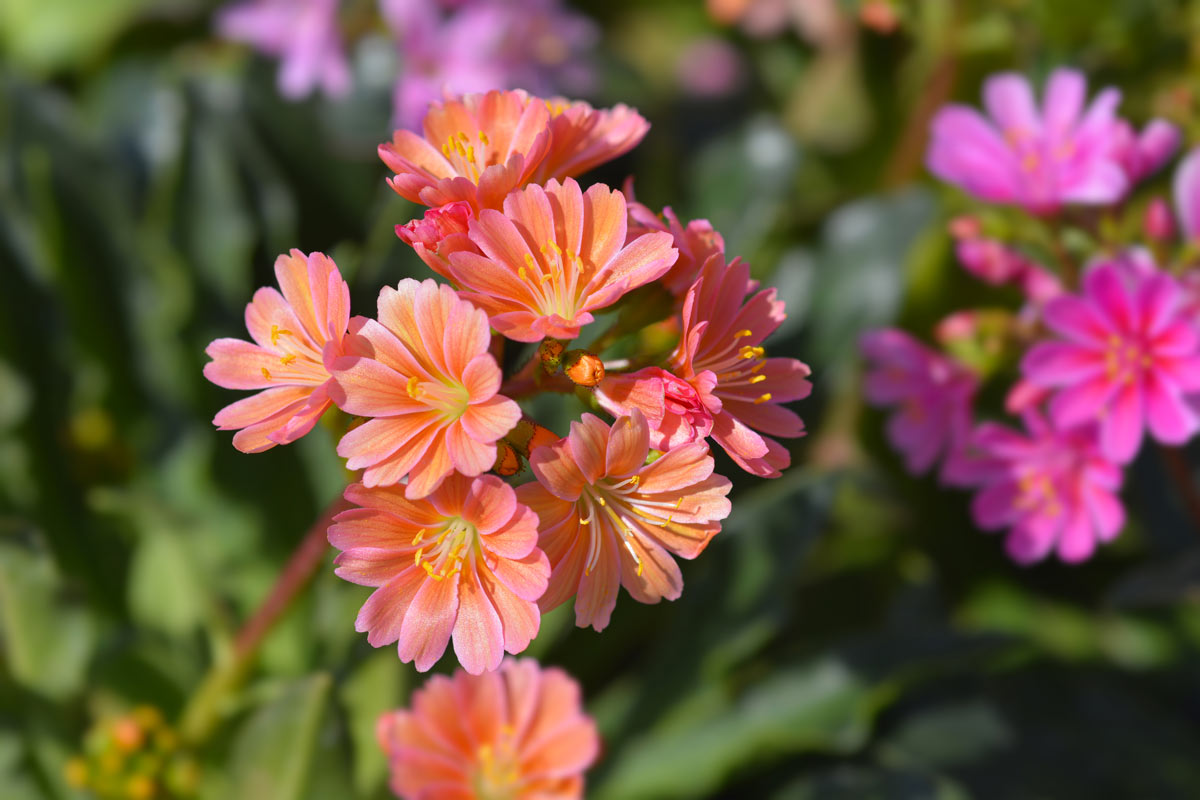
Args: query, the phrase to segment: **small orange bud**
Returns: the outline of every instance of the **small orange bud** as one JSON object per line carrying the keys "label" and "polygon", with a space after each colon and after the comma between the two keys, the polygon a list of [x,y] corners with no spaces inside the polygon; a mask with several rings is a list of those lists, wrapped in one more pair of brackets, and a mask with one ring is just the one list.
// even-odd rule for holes
{"label": "small orange bud", "polygon": [[529,452],[540,446],[554,444],[558,442],[560,437],[548,428],[534,423],[534,432],[528,443],[528,448]]}
{"label": "small orange bud", "polygon": [[125,753],[130,753],[140,748],[144,741],[144,731],[133,716],[129,715],[115,719],[112,723],[112,737],[118,748]]}
{"label": "small orange bud", "polygon": [[520,455],[527,459],[534,448],[543,445],[552,444],[558,441],[560,437],[552,431],[527,417],[523,417],[511,431],[505,436],[505,441],[513,446]]}
{"label": "small orange bud", "polygon": [[603,363],[598,356],[583,350],[573,350],[566,353],[564,359],[564,370],[569,379],[577,385],[587,387],[595,387],[603,380],[605,373]]}

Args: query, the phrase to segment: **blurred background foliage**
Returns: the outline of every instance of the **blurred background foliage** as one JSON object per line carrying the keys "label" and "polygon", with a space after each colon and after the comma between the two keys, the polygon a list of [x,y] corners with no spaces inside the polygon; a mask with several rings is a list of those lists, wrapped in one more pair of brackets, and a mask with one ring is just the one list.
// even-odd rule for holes
{"label": "blurred background foliage", "polygon": [[[633,173],[639,200],[710,220],[788,303],[790,317],[770,348],[812,364],[816,393],[799,407],[811,434],[791,443],[796,465],[780,480],[757,483],[738,473],[733,515],[704,556],[684,567],[686,590],[680,601],[644,607],[623,596],[604,634],[574,629],[568,608],[549,614],[530,653],[577,676],[605,739],[605,756],[589,777],[589,796],[602,800],[653,798],[1195,798],[1200,793],[1200,543],[1152,452],[1133,468],[1126,492],[1133,520],[1118,542],[1084,565],[1018,568],[968,520],[965,496],[905,475],[882,439],[882,418],[860,404],[855,339],[865,327],[896,322],[924,336],[940,316],[978,293],[954,263],[944,223],[964,200],[929,181],[921,164],[925,125],[935,107],[953,98],[975,103],[985,74],[1012,67],[1038,78],[1065,63],[1122,88],[1126,117],[1166,116],[1200,139],[1195,92],[1200,74],[1200,4],[1169,0],[939,0],[824,3],[840,17],[833,34],[789,27],[764,37],[718,23],[696,1],[582,0],[574,5],[602,26],[594,102],[634,104],[654,125],[642,147],[594,176],[615,185]],[[76,797],[68,766],[96,722],[148,705],[176,722],[212,666],[227,661],[238,626],[257,608],[305,530],[345,484],[331,434],[321,428],[293,446],[245,457],[208,421],[232,396],[202,380],[205,344],[218,336],[243,336],[242,311],[255,286],[271,284],[273,257],[291,247],[329,252],[350,281],[356,310],[370,314],[378,287],[427,272],[391,231],[418,212],[386,188],[374,146],[389,137],[387,85],[359,58],[355,93],[341,100],[284,101],[275,91],[273,63],[211,36],[215,3],[198,0],[5,0],[0,5],[0,760],[0,795],[9,800]],[[334,578],[330,554],[315,581],[269,635],[245,681],[219,701],[215,734],[186,751],[199,767],[187,784],[203,797],[278,800],[387,797],[385,764],[372,735],[378,713],[402,704],[423,678],[352,630],[365,590]],[[714,42],[732,60],[716,90],[705,79]],[[878,4],[895,11],[896,27],[862,24]],[[545,418],[561,434],[577,406]]]}

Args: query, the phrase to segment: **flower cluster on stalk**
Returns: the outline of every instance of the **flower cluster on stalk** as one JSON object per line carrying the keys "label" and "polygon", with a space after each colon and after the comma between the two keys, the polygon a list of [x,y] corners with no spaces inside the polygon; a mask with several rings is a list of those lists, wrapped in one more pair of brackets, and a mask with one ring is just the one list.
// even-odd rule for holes
{"label": "flower cluster on stalk", "polygon": [[[294,251],[275,264],[280,287],[259,289],[245,315],[252,342],[222,338],[210,345],[206,376],[226,388],[258,390],[221,411],[214,421],[246,453],[294,442],[334,405],[352,419],[336,448],[358,479],[344,493],[352,508],[336,516],[328,532],[339,577],[374,589],[355,622],[374,647],[395,643],[400,659],[428,671],[451,646],[463,671],[453,693],[509,694],[505,714],[528,717],[537,666],[504,658],[523,651],[538,632],[542,614],[574,599],[576,623],[599,631],[609,625],[621,586],[639,603],[679,598],[684,586],[678,558],[699,557],[730,512],[730,479],[717,473],[710,438],[743,470],[760,477],[778,477],[791,458],[779,439],[804,435],[803,421],[785,405],[809,394],[808,367],[796,359],[767,354],[768,339],[786,317],[774,289],[760,287],[744,260],[726,257],[723,238],[703,219],[683,224],[668,207],[660,216],[614,187],[577,181],[584,172],[635,147],[650,126],[627,106],[605,109],[517,90],[450,97],[431,105],[418,133],[402,129],[378,149],[396,193],[428,207],[421,218],[396,226],[396,233],[444,281],[406,279],[380,290],[373,317],[350,316],[348,287],[327,255]],[[521,737],[514,722],[488,733],[484,745],[439,780],[491,787],[489,796],[518,796],[513,781],[547,781],[539,796],[579,796],[579,783],[560,762],[590,763],[582,743],[569,758],[543,733]],[[416,751],[445,751],[440,739],[416,724],[451,712],[431,709],[393,717],[380,729],[381,743],[402,762]],[[581,398],[589,410],[561,437],[527,415],[518,401],[546,392]],[[581,743],[589,736],[561,696],[545,700]],[[574,343],[602,312],[613,321],[581,348]],[[542,676],[540,691],[561,694],[562,675]],[[404,795],[423,796],[406,777],[396,787]],[[428,699],[451,692],[446,684],[429,684]],[[559,754],[547,767],[541,753]]]}
{"label": "flower cluster on stalk", "polygon": [[[1118,495],[1125,469],[1149,438],[1167,447],[1185,444],[1200,430],[1200,307],[1196,304],[1200,267],[1196,245],[1200,227],[1200,149],[1185,158],[1174,175],[1174,214],[1164,197],[1136,200],[1133,188],[1169,161],[1180,144],[1179,130],[1165,120],[1153,120],[1139,133],[1116,113],[1121,93],[1108,87],[1086,105],[1086,79],[1071,69],[1051,73],[1039,106],[1029,81],[1012,73],[993,76],[984,85],[986,116],[966,106],[949,105],[933,117],[927,163],[931,172],[985,203],[1018,207],[1027,217],[997,207],[957,218],[950,225],[958,259],[968,273],[992,286],[1013,286],[1025,299],[1019,311],[958,310],[937,326],[938,349],[894,328],[869,332],[860,344],[868,365],[864,394],[873,405],[894,409],[886,433],[914,475],[939,464],[942,482],[977,490],[971,509],[980,528],[1007,531],[1007,550],[1016,561],[1029,564],[1054,553],[1065,562],[1084,561],[1122,529],[1126,515]],[[976,419],[980,386],[1007,377],[1012,380],[1004,410],[1019,419],[1019,427]],[[1127,233],[1141,221],[1142,242]]]}

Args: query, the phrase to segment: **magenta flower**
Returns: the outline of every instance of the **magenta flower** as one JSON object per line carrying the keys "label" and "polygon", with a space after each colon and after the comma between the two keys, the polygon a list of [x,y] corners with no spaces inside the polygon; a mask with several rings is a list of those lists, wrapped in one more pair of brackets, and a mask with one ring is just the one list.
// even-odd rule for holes
{"label": "magenta flower", "polygon": [[1127,174],[1130,185],[1155,172],[1174,155],[1180,145],[1180,133],[1177,127],[1162,119],[1154,119],[1149,122],[1140,134],[1136,133],[1132,126],[1123,120],[1118,122],[1115,143],[1115,155]]}
{"label": "magenta flower", "polygon": [[928,348],[899,329],[882,329],[866,333],[859,342],[861,350],[871,366],[864,378],[864,395],[871,405],[897,408],[886,425],[889,442],[903,455],[907,470],[913,474],[925,473],[942,455],[953,456],[965,441],[971,424],[971,403],[978,384],[975,375],[957,362]]}
{"label": "magenta flower", "polygon": [[1173,180],[1173,189],[1174,201],[1179,220],[1180,231],[1185,239],[1190,240],[1200,239],[1200,146],[1190,151],[1177,168]]}
{"label": "magenta flower", "polygon": [[291,99],[302,98],[318,86],[331,96],[341,96],[349,90],[351,77],[342,46],[337,21],[338,0],[248,0],[224,8],[218,14],[216,23],[219,34],[225,38],[250,44],[262,52],[281,59],[278,81],[280,93]]}
{"label": "magenta flower", "polygon": [[1183,395],[1200,390],[1200,354],[1197,333],[1182,310],[1183,292],[1175,280],[1163,272],[1143,272],[1111,262],[1097,265],[1085,276],[1082,296],[1062,295],[1046,305],[1044,316],[1047,326],[1062,339],[1039,344],[1028,352],[1020,367],[1031,383],[1058,390],[1050,402],[1050,413],[1057,427],[1069,428],[1099,419],[1100,445],[1106,457],[1121,464],[1131,460],[1138,450],[1146,427],[1159,441],[1181,445],[1200,428],[1200,420]]}
{"label": "magenta flower", "polygon": [[1097,542],[1111,541],[1124,525],[1124,510],[1116,494],[1122,481],[1122,470],[1100,452],[1094,425],[1063,430],[1052,425],[1035,411],[1023,416],[1028,435],[993,423],[982,424],[971,437],[970,446],[988,466],[981,471],[980,490],[972,502],[972,511],[978,525],[986,530],[1010,529],[1005,546],[1013,560],[1026,565],[1044,558],[1053,549],[1062,561],[1076,563],[1091,557]]}
{"label": "magenta flower", "polygon": [[990,77],[984,85],[984,101],[990,120],[968,106],[952,105],[940,110],[933,120],[927,163],[931,172],[984,201],[1019,205],[1036,214],[1051,213],[1065,203],[1106,204],[1114,202],[1124,196],[1130,182],[1116,150],[1122,122],[1114,115],[1121,96],[1115,88],[1104,89],[1085,110],[1086,79],[1074,70],[1058,69],[1049,77],[1041,109],[1036,105],[1030,83],[1018,74],[1006,73]]}

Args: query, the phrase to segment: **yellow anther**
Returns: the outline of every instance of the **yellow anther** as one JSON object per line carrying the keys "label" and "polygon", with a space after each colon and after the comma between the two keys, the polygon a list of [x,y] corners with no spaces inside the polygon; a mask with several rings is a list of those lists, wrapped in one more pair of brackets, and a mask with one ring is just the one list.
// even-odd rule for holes
{"label": "yellow anther", "polygon": [[1143,355],[1140,362],[1143,367],[1150,367],[1153,363],[1153,359],[1148,355]]}
{"label": "yellow anther", "polygon": [[475,151],[473,145],[467,145],[467,160],[471,162],[475,162]]}
{"label": "yellow anther", "polygon": [[640,482],[640,475],[636,475],[631,476],[629,480],[631,484],[637,486]]}
{"label": "yellow anther", "polygon": [[528,274],[524,267],[518,267],[518,277],[523,281],[527,280]]}
{"label": "yellow anther", "polygon": [[479,141],[486,146],[490,143],[487,135],[483,131],[479,131],[478,134]]}
{"label": "yellow anther", "polygon": [[272,345],[277,345],[279,337],[283,335],[292,335],[291,331],[286,329],[282,329],[273,324],[271,327],[270,338]]}
{"label": "yellow anther", "polygon": [[745,359],[761,358],[765,353],[765,349],[760,346],[753,346],[745,345],[739,351],[740,358]]}
{"label": "yellow anther", "polygon": [[561,256],[563,252],[560,246],[554,241],[547,242],[551,249],[556,253],[554,254]]}
{"label": "yellow anther", "polygon": [[752,335],[752,331],[748,329],[743,329],[735,333],[735,338],[743,338],[748,337]]}
{"label": "yellow anther", "polygon": [[751,367],[750,370],[751,373],[756,373],[763,369],[765,365],[765,361],[762,361]]}
{"label": "yellow anther", "polygon": [[681,495],[675,502],[674,507],[677,509],[681,507],[683,501],[683,497]]}
{"label": "yellow anther", "polygon": [[406,386],[406,391],[410,398],[416,399],[421,392],[419,385],[419,378],[414,375],[408,379]]}
{"label": "yellow anther", "polygon": [[768,402],[772,399],[771,393],[764,393],[754,400],[753,403],[756,405]]}
{"label": "yellow anther", "polygon": [[421,562],[421,558],[423,553],[424,548],[422,547],[417,550],[414,555],[414,566],[419,566]]}
{"label": "yellow anther", "polygon": [[451,155],[451,149],[448,143],[442,146],[442,152],[445,157],[449,159]]}
{"label": "yellow anther", "polygon": [[468,135],[460,131],[457,135],[458,139],[464,144],[466,144],[470,141]]}
{"label": "yellow anther", "polygon": [[636,572],[637,576],[641,577],[643,573],[643,563],[638,559]]}
{"label": "yellow anther", "polygon": [[590,525],[592,520],[590,516],[586,519],[581,519],[579,524],[582,526]]}
{"label": "yellow anther", "polygon": [[419,544],[423,539],[426,532],[425,529],[420,529],[414,537],[412,541],[413,545]]}
{"label": "yellow anther", "polygon": [[544,283],[553,279],[555,274],[545,274],[540,277],[540,282]]}
{"label": "yellow anther", "polygon": [[596,499],[597,499],[598,503],[603,507],[607,505],[607,504],[603,496],[601,496],[597,495]]}
{"label": "yellow anther", "polygon": [[762,375],[756,375],[750,379],[748,383],[756,384],[766,380],[768,376]]}
{"label": "yellow anther", "polygon": [[267,368],[264,367],[260,369],[263,376],[265,380],[270,380],[273,378]]}
{"label": "yellow anther", "polygon": [[281,365],[285,366],[289,365],[296,360],[297,356],[294,354],[290,354],[285,356],[281,357],[280,361]]}

